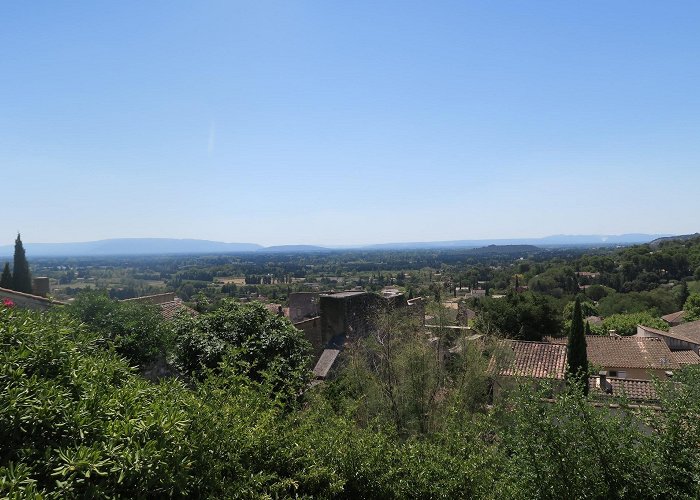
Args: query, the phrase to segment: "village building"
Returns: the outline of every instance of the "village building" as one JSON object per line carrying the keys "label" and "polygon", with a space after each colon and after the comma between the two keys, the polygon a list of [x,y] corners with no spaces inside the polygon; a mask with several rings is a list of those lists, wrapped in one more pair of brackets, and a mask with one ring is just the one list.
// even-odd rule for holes
{"label": "village building", "polygon": [[672,375],[673,370],[678,370],[680,366],[668,347],[661,339],[645,337],[595,336],[591,335],[586,337],[587,353],[589,365],[596,366],[605,371],[608,377],[626,379],[651,380],[653,376],[664,379]]}
{"label": "village building", "polygon": [[493,375],[492,391],[494,400],[498,398],[503,390],[514,385],[518,380],[527,379],[533,382],[551,381],[554,389],[558,390],[563,389],[567,366],[567,348],[565,344],[509,340],[504,340],[499,343],[501,347],[491,359],[489,370]]}
{"label": "village building", "polygon": [[651,337],[660,339],[664,341],[672,351],[678,351],[691,350],[700,355],[700,321],[694,321],[670,327],[669,331],[665,331],[641,325],[637,325],[637,332],[634,337]]}

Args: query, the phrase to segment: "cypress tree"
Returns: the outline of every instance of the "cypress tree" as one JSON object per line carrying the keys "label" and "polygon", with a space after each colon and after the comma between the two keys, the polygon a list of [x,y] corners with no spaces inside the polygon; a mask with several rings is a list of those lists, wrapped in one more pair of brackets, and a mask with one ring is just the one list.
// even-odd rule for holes
{"label": "cypress tree", "polygon": [[32,288],[31,277],[28,264],[22,242],[19,233],[15,241],[12,289],[16,291],[32,294]]}
{"label": "cypress tree", "polygon": [[569,333],[567,346],[568,368],[569,381],[576,382],[583,384],[584,395],[588,393],[588,382],[587,378],[588,364],[586,348],[586,343],[585,330],[581,308],[580,300],[577,296],[575,302],[570,332]]}
{"label": "cypress tree", "polygon": [[11,289],[12,287],[12,276],[8,262],[6,262],[0,279],[0,288]]}

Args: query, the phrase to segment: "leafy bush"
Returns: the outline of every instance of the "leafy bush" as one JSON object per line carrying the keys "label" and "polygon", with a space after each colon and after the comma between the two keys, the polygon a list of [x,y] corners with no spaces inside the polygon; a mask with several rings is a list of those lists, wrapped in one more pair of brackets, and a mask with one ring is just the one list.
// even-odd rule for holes
{"label": "leafy bush", "polygon": [[192,373],[201,378],[209,370],[215,370],[226,357],[229,363],[238,367],[240,372],[257,381],[269,377],[277,389],[282,389],[290,394],[297,394],[308,381],[309,356],[311,348],[303,333],[295,328],[288,319],[272,314],[260,303],[242,304],[225,299],[217,310],[194,317],[181,315],[175,322],[177,363],[185,373]]}
{"label": "leafy bush", "polygon": [[95,292],[83,292],[65,309],[69,316],[86,324],[88,328],[102,336],[120,354],[136,365],[143,367],[163,356],[172,345],[172,328],[163,319],[157,306],[129,301],[121,302],[110,299],[106,294]]}
{"label": "leafy bush", "polygon": [[[579,391],[560,394],[554,402],[525,384],[519,395],[497,402],[491,411],[470,411],[458,402],[445,405],[441,423],[422,435],[401,435],[377,417],[360,422],[355,412],[364,404],[359,399],[346,405],[332,405],[325,391],[307,391],[304,405],[291,412],[280,398],[270,398],[270,378],[257,382],[242,374],[236,354],[222,357],[214,374],[188,386],[174,379],[152,384],[137,375],[115,351],[103,349],[104,337],[65,316],[0,307],[0,497],[85,498],[479,498],[699,498],[700,487],[700,368],[686,367],[669,383],[659,384],[660,410],[643,411],[623,404],[615,408],[591,405]],[[484,361],[476,358],[449,373],[450,378],[483,374]]]}
{"label": "leafy bush", "polygon": [[683,310],[685,311],[684,318],[687,321],[694,321],[700,319],[700,294],[694,293],[689,296],[685,302]]}
{"label": "leafy bush", "polygon": [[602,325],[592,327],[595,333],[602,334],[606,334],[610,330],[614,330],[618,335],[628,336],[636,334],[636,329],[637,325],[641,325],[666,331],[668,328],[668,324],[659,318],[654,317],[644,311],[640,313],[626,314],[616,314],[604,319]]}
{"label": "leafy bush", "polygon": [[541,340],[543,336],[557,336],[562,328],[561,317],[550,298],[543,295],[531,293],[523,293],[521,294],[510,294],[504,298],[494,299],[489,297],[481,299],[475,325],[476,329],[483,332],[495,331],[508,337],[526,340]]}

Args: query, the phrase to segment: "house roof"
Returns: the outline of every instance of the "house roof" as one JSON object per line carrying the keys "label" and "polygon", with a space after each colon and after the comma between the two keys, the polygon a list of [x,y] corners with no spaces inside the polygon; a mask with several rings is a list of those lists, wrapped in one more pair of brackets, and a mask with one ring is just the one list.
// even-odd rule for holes
{"label": "house roof", "polygon": [[189,307],[179,298],[172,292],[146,296],[145,296],[122,300],[121,302],[136,302],[145,304],[156,305],[160,308],[161,314],[165,320],[173,320],[179,311],[185,311],[192,316],[195,316],[199,314],[197,311]]}
{"label": "house roof", "polygon": [[664,341],[654,337],[634,337],[600,336],[591,335],[586,337],[588,361],[593,364],[605,367],[626,368],[642,368],[668,370],[678,369],[679,365]]}
{"label": "house roof", "polygon": [[683,323],[679,325],[668,328],[670,333],[679,338],[683,338],[693,343],[700,344],[700,320]]}
{"label": "house roof", "polygon": [[681,350],[679,351],[673,351],[672,353],[676,359],[679,365],[696,365],[700,364],[700,356],[692,350]]}
{"label": "house roof", "polygon": [[564,336],[563,337],[547,336],[542,336],[542,341],[547,343],[562,344],[566,345],[568,342],[568,337]]}
{"label": "house roof", "polygon": [[662,316],[661,315],[661,319],[669,323],[677,322],[682,320],[684,315],[684,311],[679,311],[672,313]]}
{"label": "house roof", "polygon": [[158,305],[160,308],[162,316],[167,320],[173,320],[178,313],[182,311],[186,312],[192,316],[195,316],[199,314],[196,310],[193,309],[184,304],[180,299],[176,299],[176,300],[159,304]]}
{"label": "house roof", "polygon": [[638,325],[638,329],[640,328],[647,332],[653,333],[658,336],[679,340],[693,344],[700,345],[700,340],[694,339],[678,333],[674,333],[670,331],[665,331],[654,328],[641,325]]}
{"label": "house roof", "polygon": [[658,396],[652,381],[648,380],[614,378],[612,377],[606,377],[606,381],[609,385],[608,387],[612,389],[612,392],[607,392],[600,387],[600,377],[589,377],[589,389],[591,394],[596,396],[611,397],[626,397],[631,400],[636,400],[653,401],[658,400]]}
{"label": "house roof", "polygon": [[541,342],[533,342],[506,340],[502,343],[510,350],[505,357],[504,365],[499,371],[499,375],[510,376],[517,376],[537,378],[544,378],[563,379],[566,372],[566,364],[567,350],[566,345]]}

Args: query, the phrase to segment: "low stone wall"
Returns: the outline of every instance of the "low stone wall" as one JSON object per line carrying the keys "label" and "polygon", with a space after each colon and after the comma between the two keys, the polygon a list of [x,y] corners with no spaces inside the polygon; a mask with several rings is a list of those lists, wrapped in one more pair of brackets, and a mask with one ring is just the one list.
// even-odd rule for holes
{"label": "low stone wall", "polygon": [[38,310],[46,310],[55,305],[63,305],[64,303],[56,301],[46,298],[2,288],[0,288],[0,301],[7,299],[13,302],[16,307]]}

